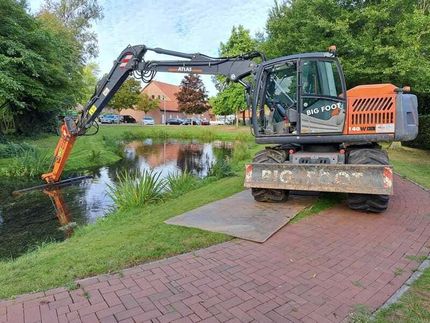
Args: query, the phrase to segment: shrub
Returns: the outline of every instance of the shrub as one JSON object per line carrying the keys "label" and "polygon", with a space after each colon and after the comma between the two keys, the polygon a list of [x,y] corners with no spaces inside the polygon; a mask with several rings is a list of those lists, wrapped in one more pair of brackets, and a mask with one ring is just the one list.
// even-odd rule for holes
{"label": "shrub", "polygon": [[198,186],[198,179],[188,172],[179,173],[169,174],[166,180],[167,182],[167,186],[170,197],[177,197],[190,191],[194,189]]}
{"label": "shrub", "polygon": [[415,140],[406,142],[402,142],[403,145],[416,148],[425,149],[430,149],[430,115],[423,115],[419,116],[419,130],[417,138]]}
{"label": "shrub", "polygon": [[125,209],[139,206],[141,207],[147,204],[154,203],[162,199],[163,194],[166,185],[166,181],[161,179],[160,178],[161,173],[156,173],[152,171],[145,171],[141,174],[138,172],[122,172],[117,175],[118,181],[113,185],[108,185],[108,194],[112,199],[117,207],[121,209]]}
{"label": "shrub", "polygon": [[235,165],[241,161],[248,160],[251,158],[251,153],[250,151],[247,143],[238,141],[238,142],[235,143],[233,150],[232,160]]}
{"label": "shrub", "polygon": [[50,159],[48,153],[41,153],[40,150],[35,149],[31,150],[26,150],[17,157],[13,158],[9,166],[0,170],[0,175],[4,176],[15,177],[34,177],[38,176],[48,169]]}
{"label": "shrub", "polygon": [[31,145],[24,142],[22,143],[5,142],[4,144],[0,144],[0,158],[8,158],[21,156],[25,154],[26,152],[31,151],[35,151],[36,149],[35,147]]}
{"label": "shrub", "polygon": [[235,174],[228,159],[224,158],[226,159],[220,159],[215,162],[212,166],[209,172],[208,177],[214,177],[217,179],[219,179],[227,177],[232,176]]}

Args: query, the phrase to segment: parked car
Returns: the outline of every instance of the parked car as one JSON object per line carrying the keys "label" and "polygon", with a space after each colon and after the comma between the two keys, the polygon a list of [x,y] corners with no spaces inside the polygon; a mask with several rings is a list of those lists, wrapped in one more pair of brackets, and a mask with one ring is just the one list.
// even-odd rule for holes
{"label": "parked car", "polygon": [[166,124],[169,125],[181,125],[184,121],[183,119],[177,118],[169,118],[171,119],[167,119]]}
{"label": "parked car", "polygon": [[210,125],[210,121],[206,119],[201,119],[201,125]]}
{"label": "parked car", "polygon": [[134,123],[132,124],[136,123],[136,119],[133,117],[129,115],[125,115],[121,116],[122,118],[122,120],[120,120],[124,123]]}
{"label": "parked car", "polygon": [[100,117],[99,119],[102,124],[119,124],[121,120],[121,116],[113,114],[108,114]]}
{"label": "parked car", "polygon": [[145,125],[155,125],[155,123],[154,118],[149,116],[145,116],[142,120],[142,124]]}
{"label": "parked car", "polygon": [[200,120],[199,120],[195,118],[188,118],[183,121],[182,125],[200,125]]}

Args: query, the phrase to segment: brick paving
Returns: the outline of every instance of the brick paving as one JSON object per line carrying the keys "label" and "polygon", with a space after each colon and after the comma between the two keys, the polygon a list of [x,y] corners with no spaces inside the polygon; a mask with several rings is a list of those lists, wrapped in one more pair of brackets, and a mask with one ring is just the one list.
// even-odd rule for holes
{"label": "brick paving", "polygon": [[396,176],[395,193],[388,211],[381,215],[357,213],[342,206],[335,207],[318,215],[284,227],[264,244],[235,240],[190,253],[126,269],[120,274],[99,276],[79,281],[81,289],[70,291],[61,288],[39,293],[20,296],[16,300],[0,302],[0,322],[202,322],[337,322],[346,320],[357,304],[363,304],[372,310],[377,309],[406,281],[419,264],[410,256],[428,255],[430,250],[430,193]]}

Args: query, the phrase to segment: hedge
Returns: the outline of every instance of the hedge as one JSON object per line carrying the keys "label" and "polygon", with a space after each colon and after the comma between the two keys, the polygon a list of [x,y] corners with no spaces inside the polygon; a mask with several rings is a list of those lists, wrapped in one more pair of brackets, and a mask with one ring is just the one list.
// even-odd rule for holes
{"label": "hedge", "polygon": [[417,138],[415,140],[406,142],[402,142],[403,145],[416,148],[426,149],[430,149],[430,114],[428,115],[423,115],[419,116],[419,130]]}

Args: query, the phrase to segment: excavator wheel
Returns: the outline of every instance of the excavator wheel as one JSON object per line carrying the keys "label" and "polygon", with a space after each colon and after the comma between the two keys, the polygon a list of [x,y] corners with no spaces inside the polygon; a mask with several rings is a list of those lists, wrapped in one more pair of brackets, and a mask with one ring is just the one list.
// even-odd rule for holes
{"label": "excavator wheel", "polygon": [[[289,190],[274,189],[256,188],[252,188],[252,194],[255,200],[259,202],[269,202],[274,203],[287,201],[289,193]],[[253,159],[253,163],[281,163],[285,162],[288,156],[286,150],[270,149],[266,149],[257,153]]]}
{"label": "excavator wheel", "polygon": [[[350,208],[356,210],[378,213],[385,211],[387,209],[389,200],[389,195],[363,194],[349,193],[347,199],[347,203]],[[363,148],[361,149],[354,149],[349,152],[347,159],[347,164],[358,164],[381,165],[388,165],[389,161],[387,153],[379,148]]]}

